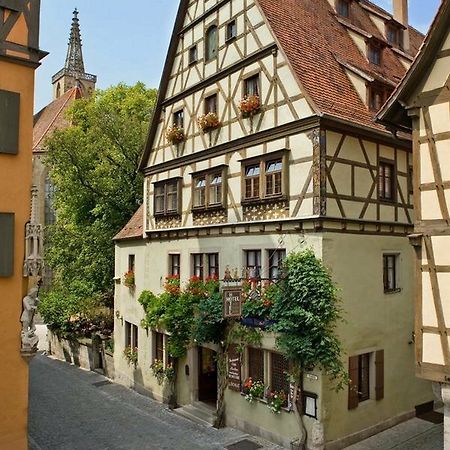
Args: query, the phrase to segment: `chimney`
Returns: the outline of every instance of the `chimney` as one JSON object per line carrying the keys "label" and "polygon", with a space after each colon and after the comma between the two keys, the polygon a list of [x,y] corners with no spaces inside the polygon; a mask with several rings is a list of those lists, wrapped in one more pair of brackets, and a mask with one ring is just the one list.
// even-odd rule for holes
{"label": "chimney", "polygon": [[403,32],[403,49],[407,52],[410,48],[409,26],[408,15],[408,0],[393,0],[394,19],[398,22],[405,26],[407,28]]}

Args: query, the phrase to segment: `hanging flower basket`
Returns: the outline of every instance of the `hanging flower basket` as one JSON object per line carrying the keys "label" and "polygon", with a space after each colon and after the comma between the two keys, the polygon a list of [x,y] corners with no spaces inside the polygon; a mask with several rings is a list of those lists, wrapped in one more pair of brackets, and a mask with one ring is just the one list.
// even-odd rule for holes
{"label": "hanging flower basket", "polygon": [[135,286],[135,275],[133,271],[129,271],[124,274],[123,281],[124,285],[129,288],[134,288]]}
{"label": "hanging flower basket", "polygon": [[221,124],[218,117],[216,113],[212,112],[203,115],[198,118],[198,125],[204,134],[205,133],[212,131],[219,128]]}
{"label": "hanging flower basket", "polygon": [[123,354],[129,365],[133,365],[136,366],[138,361],[138,348],[133,348],[130,346],[128,346],[124,349]]}
{"label": "hanging flower basket", "polygon": [[260,99],[258,95],[247,95],[239,102],[239,109],[241,112],[242,117],[247,118],[251,117],[260,112],[261,108],[261,104]]}
{"label": "hanging flower basket", "polygon": [[178,144],[185,141],[185,136],[183,128],[180,127],[174,124],[173,126],[168,128],[166,131],[166,137],[169,142],[174,145]]}

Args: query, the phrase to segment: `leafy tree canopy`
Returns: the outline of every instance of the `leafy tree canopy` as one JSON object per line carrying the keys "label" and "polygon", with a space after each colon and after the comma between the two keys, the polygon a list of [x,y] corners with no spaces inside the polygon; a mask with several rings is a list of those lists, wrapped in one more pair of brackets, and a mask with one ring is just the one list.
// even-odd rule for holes
{"label": "leafy tree canopy", "polygon": [[147,89],[141,82],[133,86],[119,85],[103,91],[97,91],[90,98],[77,100],[67,113],[74,126],[54,132],[46,142],[48,151],[45,162],[56,191],[54,201],[57,214],[57,223],[49,227],[46,245],[46,263],[53,269],[54,279],[50,295],[43,296],[42,312],[45,318],[46,308],[51,309],[51,303],[58,299],[60,310],[65,298],[70,298],[71,309],[76,309],[76,302],[82,302],[89,298],[113,299],[114,248],[112,238],[128,221],[142,201],[143,178],[136,170],[144,146],[147,130],[156,100],[157,92],[153,89]]}

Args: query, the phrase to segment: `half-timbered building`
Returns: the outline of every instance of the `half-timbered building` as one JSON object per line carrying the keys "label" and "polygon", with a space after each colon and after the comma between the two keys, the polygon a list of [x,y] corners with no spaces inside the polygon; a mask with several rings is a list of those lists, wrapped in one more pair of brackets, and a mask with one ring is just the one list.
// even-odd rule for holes
{"label": "half-timbered building", "polygon": [[450,248],[450,205],[449,201],[450,187],[450,94],[450,1],[444,0],[420,51],[411,68],[378,116],[383,123],[397,131],[413,132],[413,169],[415,175],[412,182],[415,212],[414,233],[409,236],[416,251],[416,323],[415,332],[416,354],[416,372],[419,377],[444,384],[444,399],[449,405],[450,359],[449,344],[447,336],[450,318],[449,304]]}
{"label": "half-timbered building", "polygon": [[[415,407],[432,400],[430,385],[414,377],[413,328],[413,252],[406,237],[412,231],[413,211],[411,184],[412,169],[411,141],[396,137],[374,121],[374,117],[414,59],[424,37],[407,24],[407,0],[394,0],[394,16],[365,0],[181,0],[160,87],[159,98],[140,166],[145,175],[144,204],[116,239],[115,368],[117,380],[165,401],[166,395],[148,368],[155,358],[169,361],[164,330],[145,330],[139,326],[144,313],[136,298],[145,289],[161,292],[166,275],[178,275],[184,282],[191,276],[222,276],[226,268],[251,271],[264,278],[273,278],[287,253],[311,247],[330,269],[342,292],[346,323],[338,327],[353,385],[346,392],[335,393],[318,371],[306,375],[305,394],[309,398],[306,425],[310,431],[317,420],[323,424],[328,448],[339,448],[414,415]],[[261,403],[249,405],[240,393],[228,390],[225,397],[227,423],[287,445],[300,433],[295,416],[287,410],[274,416]],[[215,401],[214,345],[190,349],[176,384],[178,401],[187,414],[208,415],[202,402]],[[261,348],[247,348],[243,359],[242,380],[254,373],[273,389],[285,389],[286,360],[277,352],[274,335],[265,335]],[[122,354],[127,345],[140,348],[137,368],[128,365]],[[120,280],[129,269],[135,273],[135,290],[129,290]]]}

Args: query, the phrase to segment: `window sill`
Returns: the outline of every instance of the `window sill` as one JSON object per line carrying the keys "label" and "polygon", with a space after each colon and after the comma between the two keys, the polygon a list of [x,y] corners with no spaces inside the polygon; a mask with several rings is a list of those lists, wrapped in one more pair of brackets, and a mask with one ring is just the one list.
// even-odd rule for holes
{"label": "window sill", "polygon": [[386,295],[390,295],[398,293],[399,293],[403,290],[400,288],[396,288],[398,289],[388,290],[384,290],[384,294]]}
{"label": "window sill", "polygon": [[237,36],[234,36],[226,38],[225,42],[226,44],[230,44],[231,43],[237,39]]}
{"label": "window sill", "polygon": [[155,219],[163,219],[178,218],[182,216],[177,212],[173,212],[175,213],[155,213],[154,216]]}
{"label": "window sill", "polygon": [[[262,404],[267,406],[268,403],[266,399],[264,398],[258,398],[257,397],[256,402],[262,403]],[[292,407],[283,407],[282,406],[281,411],[288,413],[294,412],[293,411]],[[245,397],[246,394],[242,392],[240,392],[241,397]],[[247,402],[250,404],[252,403]]]}
{"label": "window sill", "polygon": [[191,211],[193,212],[191,213],[205,213],[218,211],[227,209],[221,204],[220,205],[216,205],[197,207],[193,207]]}

